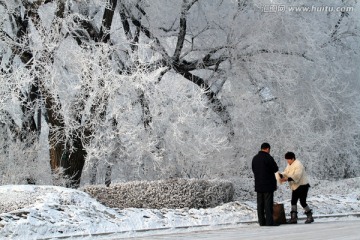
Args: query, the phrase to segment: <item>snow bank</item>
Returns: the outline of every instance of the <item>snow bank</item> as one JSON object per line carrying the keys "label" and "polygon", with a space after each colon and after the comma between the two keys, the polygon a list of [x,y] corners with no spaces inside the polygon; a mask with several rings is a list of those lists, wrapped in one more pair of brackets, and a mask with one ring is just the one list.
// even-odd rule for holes
{"label": "snow bank", "polygon": [[[59,187],[30,185],[24,186],[0,186],[0,209],[4,212],[0,214],[0,238],[19,239],[35,239],[65,235],[94,234],[108,232],[121,232],[128,234],[137,230],[173,228],[177,227],[206,225],[215,226],[252,221],[256,221],[256,201],[250,199],[243,201],[230,202],[214,208],[198,209],[185,208],[181,209],[147,209],[139,208],[115,209],[106,207],[94,200],[86,193],[76,190]],[[312,195],[308,199],[309,204],[314,210],[315,220],[318,215],[360,213],[360,178],[355,178],[342,181],[328,181],[314,185]],[[283,198],[284,205],[287,213],[290,208],[290,199]],[[289,189],[278,189],[285,193],[289,194]]]}

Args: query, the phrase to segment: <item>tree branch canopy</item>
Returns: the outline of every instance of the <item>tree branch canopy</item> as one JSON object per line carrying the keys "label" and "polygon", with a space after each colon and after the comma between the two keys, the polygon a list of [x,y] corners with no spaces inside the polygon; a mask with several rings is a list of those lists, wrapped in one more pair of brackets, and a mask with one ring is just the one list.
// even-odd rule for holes
{"label": "tree branch canopy", "polygon": [[113,20],[114,15],[118,0],[110,0],[110,7],[105,9],[103,16],[102,25],[100,31],[99,37],[100,37],[99,41],[106,43],[110,40],[110,31]]}
{"label": "tree branch canopy", "polygon": [[178,62],[180,57],[180,56],[183,46],[185,40],[186,32],[186,24],[187,18],[186,20],[187,13],[190,8],[191,7],[187,4],[187,0],[183,0],[183,3],[181,8],[181,12],[179,25],[179,29],[180,29],[178,34],[177,41],[174,54],[173,55],[174,62]]}

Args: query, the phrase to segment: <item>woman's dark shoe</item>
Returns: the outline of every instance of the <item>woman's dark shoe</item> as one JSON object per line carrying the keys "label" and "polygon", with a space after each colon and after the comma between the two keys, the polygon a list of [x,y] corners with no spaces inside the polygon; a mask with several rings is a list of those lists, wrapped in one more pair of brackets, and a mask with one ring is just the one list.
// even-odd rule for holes
{"label": "woman's dark shoe", "polygon": [[314,219],[312,215],[312,210],[309,211],[304,213],[307,215],[307,220],[306,218],[305,224],[308,224],[314,222]]}
{"label": "woman's dark shoe", "polygon": [[297,212],[295,211],[291,211],[290,214],[291,215],[291,219],[286,222],[289,224],[296,224],[298,219],[297,214]]}

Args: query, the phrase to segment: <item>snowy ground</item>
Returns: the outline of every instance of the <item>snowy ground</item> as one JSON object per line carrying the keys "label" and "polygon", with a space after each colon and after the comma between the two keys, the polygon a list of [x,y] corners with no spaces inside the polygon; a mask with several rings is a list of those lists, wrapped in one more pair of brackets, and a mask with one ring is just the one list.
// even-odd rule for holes
{"label": "snowy ground", "polygon": [[[137,237],[156,234],[172,233],[228,227],[256,221],[256,203],[253,198],[239,200],[211,209],[123,209],[111,209],[100,204],[83,192],[71,189],[49,186],[21,185],[23,186],[0,186],[0,239],[50,239],[66,235],[79,236],[90,239],[90,234],[101,236],[102,233],[117,232],[117,236],[130,237]],[[315,181],[308,199],[308,203],[314,210],[314,216],[360,213],[360,178],[355,178],[339,181]],[[290,191],[286,186],[280,186],[276,194],[276,199],[281,199],[287,211],[290,207],[289,201]]]}
{"label": "snowy ground", "polygon": [[[310,225],[308,224],[282,225],[279,227],[261,227],[256,224],[250,224],[246,225],[244,224],[229,228],[206,231],[197,231],[174,234],[145,236],[146,237],[137,237],[136,240],[205,240],[237,240],[241,239],[260,240],[277,240],[281,239],[302,240],[306,239],[317,240],[359,240],[359,233],[360,219],[342,219],[340,220],[323,222],[319,221]],[[114,240],[120,238],[109,238]]]}

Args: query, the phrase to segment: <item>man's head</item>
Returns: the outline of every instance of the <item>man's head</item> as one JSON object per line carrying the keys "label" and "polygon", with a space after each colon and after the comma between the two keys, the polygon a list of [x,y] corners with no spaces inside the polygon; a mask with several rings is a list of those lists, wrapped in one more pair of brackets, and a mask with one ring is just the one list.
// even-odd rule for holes
{"label": "man's head", "polygon": [[265,143],[267,142],[263,143],[262,143],[261,147],[261,151],[263,151],[269,153],[270,152],[270,148],[271,148],[269,143]]}
{"label": "man's head", "polygon": [[287,152],[285,155],[285,159],[286,159],[289,165],[291,165],[296,159],[295,154],[292,152]]}

